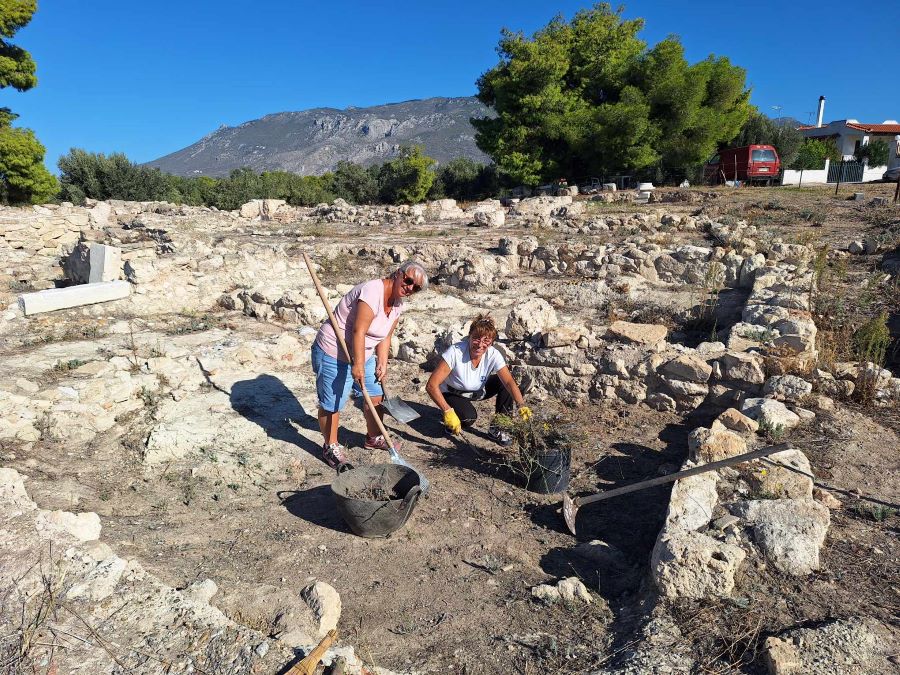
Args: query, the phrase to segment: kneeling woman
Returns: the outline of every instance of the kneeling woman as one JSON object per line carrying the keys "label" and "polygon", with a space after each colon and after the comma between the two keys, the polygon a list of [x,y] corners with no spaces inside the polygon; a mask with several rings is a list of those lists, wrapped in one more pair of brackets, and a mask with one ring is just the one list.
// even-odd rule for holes
{"label": "kneeling woman", "polygon": [[[513,414],[515,405],[520,416],[527,421],[531,416],[530,408],[524,406],[524,399],[509,370],[502,354],[492,345],[499,334],[493,320],[489,315],[479,315],[471,323],[468,337],[448,348],[427,383],[426,390],[434,402],[443,412],[444,424],[451,433],[459,434],[462,428],[473,426],[478,416],[472,401],[496,397],[495,412],[509,416]],[[501,445],[508,445],[511,440],[507,432],[491,424],[488,434]]]}

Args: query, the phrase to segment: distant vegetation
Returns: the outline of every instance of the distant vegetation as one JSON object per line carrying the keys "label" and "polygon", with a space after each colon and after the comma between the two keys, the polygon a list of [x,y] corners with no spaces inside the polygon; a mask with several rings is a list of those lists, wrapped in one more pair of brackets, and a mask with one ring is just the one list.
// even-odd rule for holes
{"label": "distant vegetation", "polygon": [[434,160],[424,154],[421,146],[402,148],[400,156],[383,164],[364,167],[348,162],[341,162],[335,171],[319,176],[304,176],[282,171],[269,171],[258,174],[247,168],[234,170],[227,178],[184,177],[163,173],[158,169],[132,163],[124,154],[103,155],[75,148],[59,159],[60,185],[59,200],[82,204],[86,198],[102,200],[164,201],[232,210],[254,198],[283,199],[294,206],[309,206],[342,198],[354,204],[393,203],[416,203],[429,199],[449,197],[465,201],[493,196],[499,188],[496,167],[479,164],[469,159],[454,160],[434,170]]}
{"label": "distant vegetation", "polygon": [[528,186],[563,176],[573,178],[621,173],[673,176],[686,173],[704,162],[721,145],[735,138],[752,112],[743,68],[732,65],[727,58],[713,56],[692,65],[685,60],[683,48],[677,37],[668,37],[651,48],[636,36],[645,24],[642,19],[624,20],[621,9],[613,10],[607,2],[578,12],[569,23],[559,16],[531,37],[504,29],[498,48],[500,63],[478,78],[478,99],[495,110],[497,117],[474,119],[477,146],[496,162],[501,172]]}
{"label": "distant vegetation", "polygon": [[[22,204],[44,202],[51,198],[58,189],[56,180],[43,164],[45,149],[30,129],[13,127],[12,123],[19,116],[4,106],[0,111],[0,203]],[[29,90],[37,85],[35,62],[27,51],[9,42],[16,32],[28,24],[36,10],[36,2],[32,0],[0,0],[0,89],[11,87],[21,92]]]}

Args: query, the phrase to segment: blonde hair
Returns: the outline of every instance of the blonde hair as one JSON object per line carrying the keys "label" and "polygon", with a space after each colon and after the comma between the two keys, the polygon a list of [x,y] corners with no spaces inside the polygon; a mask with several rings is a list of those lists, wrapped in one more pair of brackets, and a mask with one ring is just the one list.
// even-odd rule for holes
{"label": "blonde hair", "polygon": [[478,340],[484,337],[490,337],[495,341],[499,335],[493,318],[488,314],[478,314],[472,321],[469,330],[469,338]]}

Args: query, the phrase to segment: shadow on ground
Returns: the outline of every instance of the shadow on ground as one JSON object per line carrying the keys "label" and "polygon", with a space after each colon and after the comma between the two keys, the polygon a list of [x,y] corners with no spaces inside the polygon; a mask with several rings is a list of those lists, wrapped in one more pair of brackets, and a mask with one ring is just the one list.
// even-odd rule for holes
{"label": "shadow on ground", "polygon": [[232,386],[230,393],[230,402],[233,409],[247,419],[262,427],[270,438],[287,442],[303,449],[317,459],[321,459],[321,450],[317,443],[304,437],[294,428],[293,423],[306,430],[318,431],[318,419],[306,412],[292,392],[279,378],[272,375],[262,374],[251,380],[236,381]]}
{"label": "shadow on ground", "polygon": [[[613,652],[624,648],[647,617],[646,611],[653,607],[653,602],[635,602],[635,598],[648,600],[654,597],[647,574],[651,554],[667,511],[672,484],[666,484],[590,504],[579,509],[576,520],[577,541],[570,547],[554,547],[541,558],[541,569],[556,578],[577,576],[608,600],[615,618],[609,629],[614,637],[612,648]],[[596,492],[609,490],[678,471],[688,455],[688,433],[698,426],[709,426],[720,410],[704,406],[660,430],[658,437],[666,446],[661,450],[637,443],[617,442],[610,445],[615,453],[604,456],[593,468],[597,479]],[[559,531],[567,531],[558,503],[534,507],[529,515],[536,524]],[[585,544],[594,540],[605,542],[612,550]]]}
{"label": "shadow on ground", "polygon": [[341,533],[352,534],[348,527],[335,508],[335,504],[330,485],[323,485],[304,490],[285,490],[278,493],[279,500],[286,510],[294,516],[317,526],[334,530]]}
{"label": "shadow on ground", "polygon": [[[509,459],[481,427],[487,427],[487,422],[479,418],[475,425],[464,430],[460,436],[451,436],[446,432],[437,407],[409,401],[408,405],[420,416],[406,426],[390,419],[395,436],[407,443],[414,444],[429,454],[428,463],[433,466],[455,467],[472,471],[508,483],[517,487],[522,487],[523,481],[511,467]],[[440,439],[450,442],[449,448],[435,444],[431,439]]]}

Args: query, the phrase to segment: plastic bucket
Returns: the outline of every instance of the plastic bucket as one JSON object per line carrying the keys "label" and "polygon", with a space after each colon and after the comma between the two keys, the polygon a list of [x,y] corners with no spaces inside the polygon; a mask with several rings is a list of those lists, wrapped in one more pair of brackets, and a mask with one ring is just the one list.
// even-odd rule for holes
{"label": "plastic bucket", "polygon": [[386,463],[359,467],[340,473],[331,485],[337,510],[354,533],[363,537],[386,537],[406,523],[416,504],[421,493],[419,474],[405,466]]}
{"label": "plastic bucket", "polygon": [[531,470],[526,486],[528,490],[538,493],[549,494],[564,492],[568,488],[571,471],[571,453],[567,450],[556,450],[534,456],[530,465]]}

